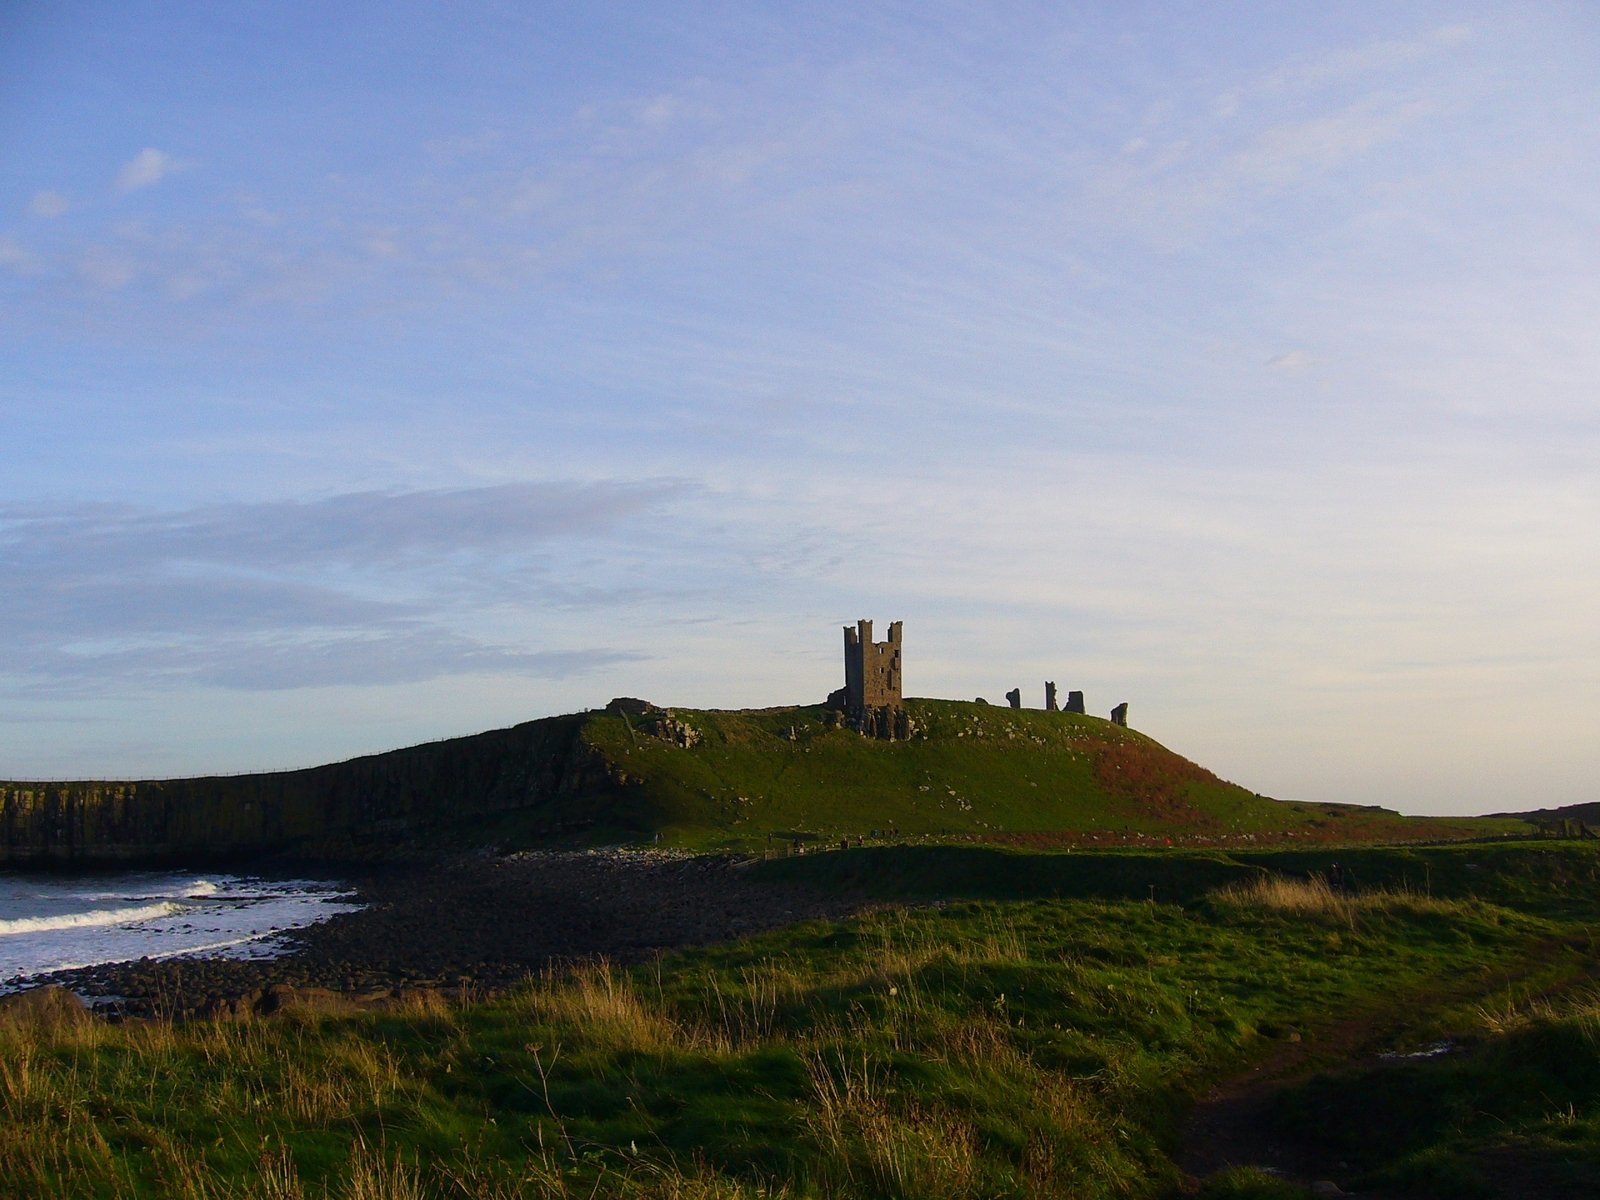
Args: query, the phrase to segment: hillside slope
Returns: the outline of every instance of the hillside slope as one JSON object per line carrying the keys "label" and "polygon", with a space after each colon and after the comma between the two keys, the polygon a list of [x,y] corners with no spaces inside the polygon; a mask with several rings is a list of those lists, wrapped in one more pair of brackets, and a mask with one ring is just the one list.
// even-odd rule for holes
{"label": "hillside slope", "polygon": [[1141,733],[1093,716],[936,700],[906,701],[917,735],[905,742],[874,741],[837,726],[832,713],[820,706],[734,712],[681,710],[633,718],[613,712],[591,716],[583,735],[627,782],[626,820],[634,827],[686,844],[752,844],[770,835],[839,840],[893,829],[900,835],[966,835],[994,841],[1044,844],[1086,841],[1226,840],[1290,836],[1327,840],[1460,835],[1467,831],[1374,808],[1279,802],[1227,782]]}
{"label": "hillside slope", "polygon": [[894,831],[898,836],[952,835],[1047,845],[1074,841],[1250,840],[1257,836],[1355,840],[1464,833],[1373,809],[1281,803],[1226,782],[1141,734],[1096,717],[948,701],[907,701],[917,734],[909,741],[878,742],[839,726],[836,714],[819,706],[736,712],[653,709],[630,715],[625,704],[299,771],[164,781],[0,784],[0,865],[225,861],[271,854],[328,860],[413,858],[489,844],[507,846],[576,841],[654,840],[688,847],[754,847],[777,841],[838,840]]}

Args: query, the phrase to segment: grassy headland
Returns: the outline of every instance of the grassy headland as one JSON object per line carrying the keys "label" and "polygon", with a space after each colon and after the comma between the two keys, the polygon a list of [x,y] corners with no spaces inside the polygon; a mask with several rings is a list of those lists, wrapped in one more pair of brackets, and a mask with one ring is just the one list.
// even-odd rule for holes
{"label": "grassy headland", "polygon": [[1315,842],[1457,837],[1526,829],[1521,821],[1445,821],[1411,818],[1381,808],[1279,802],[1230,783],[1138,732],[1092,716],[937,700],[909,700],[906,705],[918,734],[908,741],[882,743],[837,727],[822,707],[725,712],[673,710],[676,725],[694,731],[692,748],[640,731],[640,719],[609,713],[591,716],[582,735],[626,779],[629,826],[685,845],[756,845],[770,834],[831,841],[894,828],[900,836],[949,836],[1037,847],[1125,843],[1235,843],[1302,838]]}
{"label": "grassy headland", "polygon": [[1279,802],[1227,782],[1138,732],[1096,717],[948,701],[907,701],[917,733],[909,742],[877,742],[840,727],[821,706],[728,712],[680,710],[640,717],[607,710],[556,718],[300,771],[187,780],[32,784],[0,782],[0,864],[239,860],[268,854],[340,862],[429,856],[489,844],[509,847],[637,840],[696,848],[739,848],[840,840],[893,829],[899,837],[957,837],[1039,848],[1119,843],[1240,845],[1258,842],[1336,843],[1446,838],[1528,830],[1526,822],[1409,818],[1381,808]]}

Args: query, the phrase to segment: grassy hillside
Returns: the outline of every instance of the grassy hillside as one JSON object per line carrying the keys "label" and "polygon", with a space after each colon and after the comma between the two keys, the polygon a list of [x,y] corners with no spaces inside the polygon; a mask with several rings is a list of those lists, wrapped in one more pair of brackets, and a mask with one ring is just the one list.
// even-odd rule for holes
{"label": "grassy hillside", "polygon": [[881,742],[840,727],[837,714],[820,706],[732,712],[653,709],[630,716],[617,706],[292,772],[171,781],[0,784],[0,865],[234,861],[270,853],[328,861],[426,857],[487,845],[514,846],[653,840],[689,847],[775,848],[864,837],[956,837],[1045,849],[1082,845],[1244,844],[1303,840],[1311,843],[1446,838],[1525,830],[1523,822],[1441,822],[1407,818],[1378,808],[1281,803],[1226,782],[1140,733],[1092,716],[914,699],[907,704],[916,732],[909,741]]}
{"label": "grassy hillside", "polygon": [[837,726],[821,706],[734,712],[673,710],[669,719],[597,713],[584,725],[583,737],[627,784],[610,816],[625,826],[688,845],[764,843],[769,835],[833,841],[896,829],[900,837],[958,835],[1035,846],[1128,842],[1243,842],[1295,838],[1322,841],[1441,837],[1521,829],[1520,822],[1427,822],[1374,808],[1280,803],[1223,780],[1140,733],[1091,716],[936,700],[907,701],[918,734],[906,742],[878,742]]}

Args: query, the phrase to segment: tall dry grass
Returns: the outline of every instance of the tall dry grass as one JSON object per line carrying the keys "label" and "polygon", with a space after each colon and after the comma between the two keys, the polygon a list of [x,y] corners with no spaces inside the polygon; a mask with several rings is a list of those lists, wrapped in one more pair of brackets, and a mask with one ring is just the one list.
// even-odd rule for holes
{"label": "tall dry grass", "polygon": [[864,1056],[840,1054],[813,1053],[807,1063],[813,1090],[813,1103],[805,1110],[805,1125],[823,1153],[823,1168],[833,1188],[848,1192],[860,1190],[905,1197],[949,1197],[953,1200],[977,1194],[977,1132],[968,1119],[946,1107],[897,1097],[885,1070]]}
{"label": "tall dry grass", "polygon": [[1477,1013],[1479,1026],[1490,1035],[1503,1035],[1518,1032],[1534,1026],[1563,1022],[1577,1024],[1594,1043],[1600,1046],[1600,987],[1588,986],[1552,995],[1533,996],[1519,1002],[1510,996],[1493,1006],[1481,1006]]}
{"label": "tall dry grass", "polygon": [[1213,900],[1240,909],[1261,909],[1298,915],[1354,929],[1362,914],[1458,915],[1465,907],[1463,901],[1438,898],[1406,888],[1387,888],[1355,893],[1334,890],[1326,878],[1317,875],[1301,878],[1264,874],[1247,882],[1231,884],[1212,893]]}
{"label": "tall dry grass", "polygon": [[[964,1008],[951,1000],[988,970],[1027,963],[1028,947],[1019,933],[998,918],[954,941],[926,918],[895,911],[866,918],[857,941],[835,957],[806,960],[777,956],[705,973],[702,987],[664,987],[662,979],[602,962],[536,976],[486,1010],[470,1009],[440,993],[420,992],[379,1016],[298,1012],[234,1021],[86,1026],[26,1034],[0,1032],[0,1196],[75,1196],[71,1180],[93,1180],[101,1195],[165,1195],[203,1200],[354,1200],[465,1197],[477,1200],[589,1197],[714,1200],[790,1194],[784,1186],[731,1176],[697,1162],[679,1163],[664,1149],[600,1154],[570,1130],[555,1083],[617,1052],[735,1064],[740,1056],[780,1046],[799,1054],[810,1082],[792,1117],[817,1151],[808,1170],[836,1193],[958,1197],[985,1194],[984,1151],[968,1089],[1007,1098],[1020,1086],[1049,1124],[1028,1133],[1024,1155],[1037,1195],[1062,1194],[1076,1167],[1062,1140],[1087,1136],[1092,1105],[1059,1077],[1044,1078],[1027,1058],[994,996],[976,994]],[[480,1039],[508,1026],[526,1029],[527,1086],[543,1093],[546,1112],[528,1126],[526,1158],[511,1172],[503,1157],[477,1159],[465,1144],[437,1161],[417,1156],[428,1140],[403,1123],[424,1121],[431,1079],[484,1057]],[[233,1129],[250,1130],[252,1167],[240,1175],[237,1143],[196,1146],[170,1134],[161,1113],[175,1105],[233,1116]],[[348,1162],[325,1180],[291,1149],[304,1130],[338,1130],[351,1139]],[[938,1065],[958,1088],[907,1086],[896,1059],[908,1054]],[[398,1042],[381,1032],[387,1022],[404,1025]],[[381,1141],[385,1129],[404,1149]]]}
{"label": "tall dry grass", "polygon": [[643,1051],[684,1045],[690,1033],[645,999],[630,975],[603,961],[562,972],[549,971],[527,983],[516,996],[515,1007],[531,1021],[575,1028],[587,1043],[611,1049]]}

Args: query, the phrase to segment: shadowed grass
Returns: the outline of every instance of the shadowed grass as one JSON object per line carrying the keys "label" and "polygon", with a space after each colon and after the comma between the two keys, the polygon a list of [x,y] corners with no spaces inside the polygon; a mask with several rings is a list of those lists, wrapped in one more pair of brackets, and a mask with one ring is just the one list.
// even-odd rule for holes
{"label": "shadowed grass", "polygon": [[1285,1127],[1321,1141],[1356,1168],[1361,1186],[1399,1186],[1422,1194],[1575,1196],[1595,1194],[1600,1164],[1600,992],[1584,986],[1556,996],[1540,996],[1521,1004],[1499,1003],[1481,1010],[1478,1026],[1465,1030],[1459,1044],[1439,1046],[1437,1053],[1316,1078],[1290,1094],[1281,1114]]}

